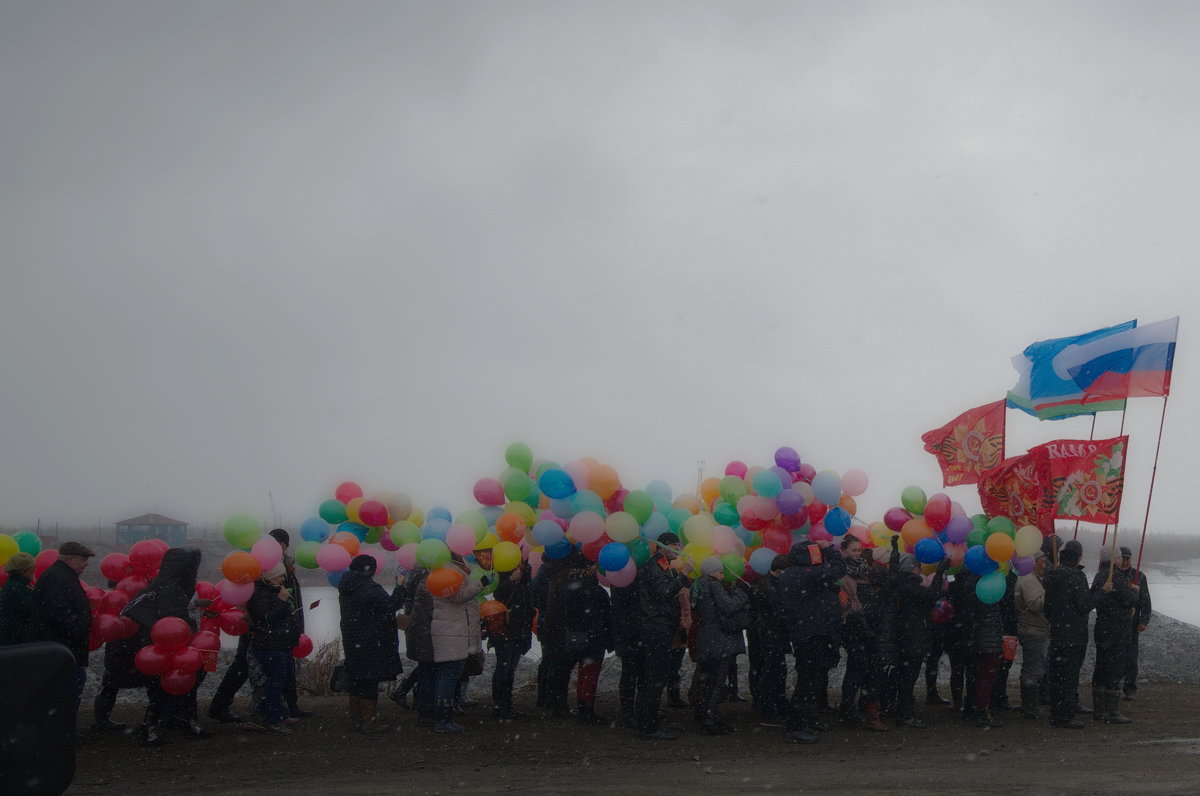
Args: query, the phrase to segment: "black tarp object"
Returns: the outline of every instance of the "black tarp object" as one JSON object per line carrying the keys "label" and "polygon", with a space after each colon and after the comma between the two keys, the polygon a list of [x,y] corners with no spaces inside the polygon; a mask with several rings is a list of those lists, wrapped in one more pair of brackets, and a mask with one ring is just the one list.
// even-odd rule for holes
{"label": "black tarp object", "polygon": [[0,647],[0,792],[14,796],[21,794],[60,794],[71,784],[75,772],[75,735],[76,713],[75,698],[76,666],[74,657],[66,647],[53,641]]}

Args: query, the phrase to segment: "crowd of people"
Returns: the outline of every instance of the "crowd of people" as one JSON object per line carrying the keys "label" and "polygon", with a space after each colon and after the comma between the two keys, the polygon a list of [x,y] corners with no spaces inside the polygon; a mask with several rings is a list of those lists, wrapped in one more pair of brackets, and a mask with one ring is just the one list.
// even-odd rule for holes
{"label": "crowd of people", "polygon": [[[525,561],[510,572],[492,573],[491,551],[477,549],[472,557],[487,574],[480,580],[459,555],[450,563],[463,577],[452,587],[431,583],[429,570],[396,570],[391,591],[376,583],[376,558],[357,555],[338,583],[344,662],[334,676],[336,689],[347,693],[350,722],[363,733],[387,732],[377,710],[381,687],[391,684],[391,699],[417,712],[416,724],[444,733],[465,732],[455,717],[476,703],[466,694],[470,677],[483,673],[485,641],[496,657],[491,680],[492,715],[499,721],[522,720],[512,695],[519,662],[538,640],[537,707],[584,724],[610,723],[597,709],[597,685],[605,654],[613,652],[621,659],[617,720],[647,740],[672,740],[665,709],[689,709],[703,733],[722,735],[735,730],[722,716],[722,703],[740,700],[737,658],[747,654],[749,694],[761,725],[779,728],[791,743],[816,743],[832,719],[870,731],[925,728],[915,691],[924,668],[926,706],[947,706],[975,727],[1000,727],[1007,710],[1038,720],[1047,704],[1052,726],[1080,730],[1080,712],[1111,725],[1130,723],[1119,703],[1136,698],[1139,635],[1150,621],[1151,605],[1146,577],[1132,568],[1129,548],[1121,547],[1114,562],[1103,553],[1091,584],[1081,568],[1082,545],[1049,536],[1028,575],[1009,572],[1003,599],[987,603],[975,593],[979,576],[963,569],[951,574],[946,560],[930,572],[899,547],[866,549],[851,535],[837,543],[800,541],[752,583],[728,577],[720,558],[705,559],[695,572],[674,534],[663,533],[628,587],[603,587],[595,564],[579,552],[543,563],[535,575]],[[284,559],[257,581],[246,608],[249,625],[208,709],[210,718],[283,734],[310,713],[299,706],[293,652],[303,630],[303,604],[285,529],[270,532],[285,550]],[[138,625],[134,636],[106,644],[104,677],[94,703],[95,730],[125,729],[110,716],[120,688],[146,688],[147,707],[136,737],[149,746],[164,743],[164,726],[175,725],[196,736],[208,734],[198,720],[197,685],[184,695],[171,695],[133,665],[156,620],[179,616],[194,630],[210,603],[195,596],[200,551],[175,547],[165,553],[159,573],[121,613]],[[78,663],[77,698],[82,695],[87,670],[90,609],[80,579],[93,552],[70,541],[33,585],[33,557],[18,553],[5,564],[10,577],[0,592],[0,645],[47,639],[65,645]],[[1077,690],[1094,610],[1096,655],[1090,709],[1083,707]],[[254,714],[245,718],[231,712],[235,695],[249,680]],[[1019,704],[1009,702],[1009,682],[1020,645]],[[832,705],[830,675],[844,655],[845,665],[836,703]],[[937,689],[943,656],[949,660],[949,699]],[[688,655],[696,666],[686,691],[680,673]],[[413,670],[404,675],[399,633]],[[494,585],[493,599],[481,603],[478,596]],[[789,696],[788,655],[795,671]],[[575,707],[568,695],[575,672]]]}

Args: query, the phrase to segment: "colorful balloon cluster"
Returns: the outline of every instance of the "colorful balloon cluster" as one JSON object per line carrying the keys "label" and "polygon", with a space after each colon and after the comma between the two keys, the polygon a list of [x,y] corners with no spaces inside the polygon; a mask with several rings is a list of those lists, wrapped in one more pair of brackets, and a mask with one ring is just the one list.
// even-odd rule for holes
{"label": "colorful balloon cluster", "polygon": [[1028,525],[1017,528],[1009,518],[1001,516],[990,518],[983,514],[967,516],[962,506],[941,492],[929,496],[918,486],[908,486],[901,493],[901,505],[887,510],[882,523],[873,523],[870,528],[871,539],[879,547],[889,547],[891,537],[899,535],[906,550],[914,554],[923,565],[934,565],[948,557],[952,570],[963,567],[981,577],[976,585],[976,594],[983,603],[994,603],[1003,598],[1006,588],[1006,577],[1010,568],[1020,575],[1028,574],[1034,567],[1034,556],[1041,548],[1044,536],[1036,526]]}

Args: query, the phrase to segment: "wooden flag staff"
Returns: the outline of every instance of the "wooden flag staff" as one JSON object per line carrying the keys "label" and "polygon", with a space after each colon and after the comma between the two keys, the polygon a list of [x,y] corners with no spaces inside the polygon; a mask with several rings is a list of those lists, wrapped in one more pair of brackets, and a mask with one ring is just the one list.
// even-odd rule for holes
{"label": "wooden flag staff", "polygon": [[1148,521],[1152,500],[1163,431],[1165,420],[1165,414],[1169,395],[1164,395],[1157,442],[1145,515],[1134,577],[1134,584],[1140,579],[1142,557],[1148,525]]}

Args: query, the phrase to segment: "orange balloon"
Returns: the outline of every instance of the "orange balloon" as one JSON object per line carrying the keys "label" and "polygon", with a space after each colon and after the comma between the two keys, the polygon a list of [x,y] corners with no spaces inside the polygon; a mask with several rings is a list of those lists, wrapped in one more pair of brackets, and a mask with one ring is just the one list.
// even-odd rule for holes
{"label": "orange balloon", "polygon": [[249,552],[236,551],[228,554],[222,562],[222,572],[225,578],[232,583],[239,584],[251,583],[259,578],[262,574],[261,567],[256,559]]}
{"label": "orange balloon", "polygon": [[699,514],[702,509],[701,501],[695,496],[690,494],[686,494],[678,497],[672,504],[673,508],[682,508],[687,510],[694,515]]}
{"label": "orange balloon", "polygon": [[454,594],[461,587],[464,577],[462,572],[456,567],[438,567],[431,571],[426,579],[426,585],[431,594],[437,597],[445,598]]}
{"label": "orange balloon", "polygon": [[1015,543],[1013,538],[1002,532],[996,532],[987,537],[985,544],[985,549],[988,556],[993,560],[999,563],[1007,562],[1011,559],[1015,550]]}
{"label": "orange balloon", "polygon": [[505,613],[507,609],[504,604],[496,600],[486,600],[479,605],[480,618],[485,619],[491,616]]}
{"label": "orange balloon", "polygon": [[852,516],[857,515],[857,505],[855,499],[849,495],[844,494],[839,498],[838,505],[840,507]]}
{"label": "orange balloon", "polygon": [[915,546],[921,539],[927,538],[933,535],[932,530],[922,517],[917,517],[907,521],[902,527],[901,535],[905,544],[911,547]]}
{"label": "orange balloon", "polygon": [[620,489],[620,480],[615,468],[609,465],[598,465],[590,469],[589,488],[600,496],[603,500],[607,500]]}
{"label": "orange balloon", "polygon": [[360,548],[360,542],[357,536],[350,532],[346,531],[341,531],[334,534],[330,541],[343,547],[352,556],[358,556]]}
{"label": "orange balloon", "polygon": [[719,492],[718,487],[719,483],[719,479],[715,477],[708,477],[702,482],[700,490],[700,495],[705,505],[711,506],[719,496]]}
{"label": "orange balloon", "polygon": [[347,502],[345,506],[346,515],[349,520],[357,523],[361,523],[359,509],[366,500],[362,497],[356,497]]}
{"label": "orange balloon", "polygon": [[502,540],[517,543],[524,536],[527,529],[525,521],[519,515],[512,513],[505,513],[498,518],[495,525],[497,536]]}

